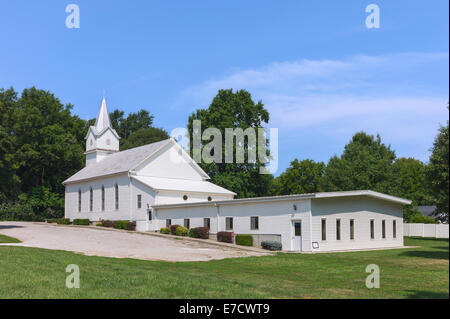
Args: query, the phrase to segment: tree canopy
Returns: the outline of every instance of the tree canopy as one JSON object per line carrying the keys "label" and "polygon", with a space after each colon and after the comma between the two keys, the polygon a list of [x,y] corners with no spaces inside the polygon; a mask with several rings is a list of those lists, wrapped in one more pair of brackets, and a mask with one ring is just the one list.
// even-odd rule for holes
{"label": "tree canopy", "polygon": [[[226,90],[220,90],[207,109],[199,109],[190,116],[188,120],[188,129],[191,139],[191,155],[193,155],[193,134],[194,130],[193,123],[194,120],[200,120],[202,128],[217,128],[221,133],[222,150],[213,150],[225,155],[225,129],[229,128],[233,129],[238,128],[245,130],[249,128],[257,129],[262,127],[264,123],[268,123],[269,119],[269,114],[260,100],[256,104],[252,99],[250,93],[245,90],[239,90],[235,92],[231,89]],[[227,163],[214,161],[211,163],[207,163],[202,159],[200,165],[211,178],[212,182],[238,193],[238,197],[251,197],[268,195],[270,192],[270,186],[273,176],[269,174],[260,174],[260,168],[266,166],[257,157],[255,162],[248,160],[249,147],[256,147],[256,153],[258,153],[258,145],[249,145],[248,139],[238,146],[243,149],[245,156],[245,163],[237,163],[236,158],[236,153],[233,154],[233,163]],[[202,150],[213,138],[203,140],[201,147]],[[237,150],[236,143],[236,139],[233,139],[233,150]]]}

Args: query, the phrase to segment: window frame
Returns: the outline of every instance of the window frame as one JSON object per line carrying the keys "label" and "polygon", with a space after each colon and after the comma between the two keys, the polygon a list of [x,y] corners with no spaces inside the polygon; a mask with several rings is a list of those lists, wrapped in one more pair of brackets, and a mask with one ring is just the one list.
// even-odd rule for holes
{"label": "window frame", "polygon": [[233,224],[233,217],[226,217],[225,220],[225,228],[228,232],[228,230],[233,230],[234,225]]}
{"label": "window frame", "polygon": [[137,194],[137,209],[141,209],[142,207],[142,194]]}
{"label": "window frame", "polygon": [[259,230],[259,216],[251,216],[250,219],[250,229],[253,230]]}
{"label": "window frame", "polygon": [[336,240],[339,241],[341,240],[341,219],[336,219]]}
{"label": "window frame", "polygon": [[372,219],[370,221],[370,239],[373,239],[371,240],[375,239],[375,221],[376,220]]}
{"label": "window frame", "polygon": [[326,241],[327,239],[327,222],[326,218],[322,218],[321,221],[321,239],[322,241]]}
{"label": "window frame", "polygon": [[117,183],[116,182],[114,187],[115,189],[115,210],[119,210],[119,187]]}
{"label": "window frame", "polygon": [[395,238],[396,240],[397,236],[397,222],[394,218],[393,223],[393,238]]}
{"label": "window frame", "polygon": [[89,197],[90,195],[89,200],[89,211],[92,212],[93,212],[93,188],[91,187],[90,186]]}
{"label": "window frame", "polygon": [[354,240],[355,238],[355,221],[354,219],[350,219],[350,240]]}
{"label": "window frame", "polygon": [[384,218],[382,221],[382,239],[386,239],[386,221]]}
{"label": "window frame", "polygon": [[102,207],[101,205],[102,211],[105,211],[105,189],[104,185],[102,185],[101,192],[101,201]]}
{"label": "window frame", "polygon": [[80,213],[82,209],[82,192],[80,188],[78,190],[78,212]]}
{"label": "window frame", "polygon": [[190,229],[190,218],[184,218],[184,227],[188,229]]}
{"label": "window frame", "polygon": [[172,220],[170,219],[166,219],[166,227],[169,228],[172,224]]}
{"label": "window frame", "polygon": [[210,229],[210,218],[203,218],[203,227],[205,227],[209,229]]}

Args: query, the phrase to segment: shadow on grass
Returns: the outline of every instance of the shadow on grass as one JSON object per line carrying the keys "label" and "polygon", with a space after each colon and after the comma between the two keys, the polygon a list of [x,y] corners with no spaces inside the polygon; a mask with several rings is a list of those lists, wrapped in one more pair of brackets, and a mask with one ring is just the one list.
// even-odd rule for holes
{"label": "shadow on grass", "polygon": [[408,296],[408,299],[447,299],[449,298],[449,294],[447,293],[436,292],[426,291],[413,291],[409,290],[408,292],[409,292],[412,294]]}
{"label": "shadow on grass", "polygon": [[437,259],[443,259],[448,260],[449,258],[449,251],[428,251],[413,250],[409,251],[406,251],[400,254],[403,256],[424,258]]}
{"label": "shadow on grass", "polygon": [[23,228],[23,226],[13,225],[0,225],[0,230],[2,229],[6,229],[19,228]]}
{"label": "shadow on grass", "polygon": [[441,238],[425,237],[405,237],[411,239],[415,239],[423,241],[430,241],[437,242],[435,241],[445,242],[449,242],[449,239],[447,238]]}

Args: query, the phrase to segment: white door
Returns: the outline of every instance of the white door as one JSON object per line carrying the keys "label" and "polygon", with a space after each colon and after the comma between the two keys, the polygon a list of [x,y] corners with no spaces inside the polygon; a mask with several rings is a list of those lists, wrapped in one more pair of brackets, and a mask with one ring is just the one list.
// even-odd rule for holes
{"label": "white door", "polygon": [[302,225],[301,221],[293,221],[293,241],[292,246],[294,251],[301,251],[302,249]]}

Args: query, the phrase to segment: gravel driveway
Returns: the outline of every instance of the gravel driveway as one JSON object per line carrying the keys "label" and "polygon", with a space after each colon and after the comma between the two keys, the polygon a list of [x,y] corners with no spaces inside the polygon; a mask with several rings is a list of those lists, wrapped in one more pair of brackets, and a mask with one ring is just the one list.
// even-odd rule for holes
{"label": "gravel driveway", "polygon": [[142,234],[107,230],[100,228],[81,228],[66,226],[58,226],[50,224],[26,222],[0,222],[0,233],[21,240],[21,244],[7,244],[12,245],[70,251],[90,255],[123,258],[130,258],[148,260],[183,261],[205,261],[216,259],[265,255],[261,253],[205,244],[200,242],[195,242]]}

